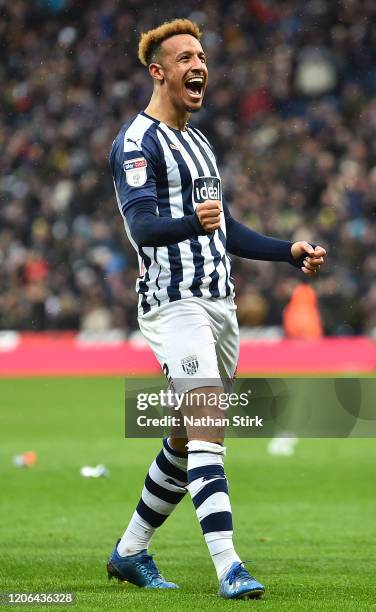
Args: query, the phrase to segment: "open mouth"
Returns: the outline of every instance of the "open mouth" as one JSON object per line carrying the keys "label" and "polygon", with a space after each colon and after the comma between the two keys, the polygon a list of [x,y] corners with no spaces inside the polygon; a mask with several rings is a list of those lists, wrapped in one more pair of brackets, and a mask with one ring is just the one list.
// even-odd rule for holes
{"label": "open mouth", "polygon": [[185,87],[187,90],[190,96],[195,98],[197,99],[202,97],[204,86],[204,81],[203,77],[199,77],[197,76],[195,77],[191,77],[185,81]]}

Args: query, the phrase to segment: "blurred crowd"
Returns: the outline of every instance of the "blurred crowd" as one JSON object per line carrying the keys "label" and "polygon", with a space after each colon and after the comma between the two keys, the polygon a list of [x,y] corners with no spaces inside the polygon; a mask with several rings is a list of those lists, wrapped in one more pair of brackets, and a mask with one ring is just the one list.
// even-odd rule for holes
{"label": "blurred crowd", "polygon": [[[327,247],[330,256],[314,283],[325,334],[376,334],[376,4],[371,0],[234,0],[186,0],[181,5],[162,0],[93,1],[63,0],[0,0],[0,329],[104,331],[115,328],[129,333],[137,327],[135,282],[138,274],[136,257],[125,236],[121,218],[118,212],[107,160],[109,148],[122,123],[145,107],[152,90],[147,70],[137,61],[138,34],[173,17],[190,17],[204,29],[203,44],[208,56],[209,86],[203,110],[191,119],[206,134],[216,148],[224,189],[234,217],[261,232],[283,238],[309,240]],[[263,263],[234,259],[239,321],[244,326],[281,325],[283,309],[303,275],[286,264]]]}

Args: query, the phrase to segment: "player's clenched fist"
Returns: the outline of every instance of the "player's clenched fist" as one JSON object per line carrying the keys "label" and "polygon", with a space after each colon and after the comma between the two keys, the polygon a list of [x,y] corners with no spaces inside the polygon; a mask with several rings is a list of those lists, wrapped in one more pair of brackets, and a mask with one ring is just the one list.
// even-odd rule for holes
{"label": "player's clenched fist", "polygon": [[319,246],[313,247],[305,241],[298,241],[293,244],[291,248],[291,254],[296,259],[304,256],[303,264],[301,269],[305,275],[312,276],[318,272],[325,261],[326,251],[323,247]]}
{"label": "player's clenched fist", "polygon": [[220,215],[222,210],[222,206],[220,201],[216,200],[206,200],[206,201],[198,205],[196,209],[196,213],[199,220],[204,230],[209,233],[219,229],[220,225]]}

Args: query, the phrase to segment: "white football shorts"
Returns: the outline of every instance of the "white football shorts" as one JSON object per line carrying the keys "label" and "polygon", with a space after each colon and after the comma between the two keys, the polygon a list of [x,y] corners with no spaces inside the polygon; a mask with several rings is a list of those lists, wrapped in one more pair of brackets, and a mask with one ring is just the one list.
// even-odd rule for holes
{"label": "white football shorts", "polygon": [[222,384],[226,389],[236,373],[239,351],[239,333],[236,315],[236,306],[232,297],[222,298],[206,298],[192,297],[164,304],[139,318],[140,329],[159,362],[168,380],[172,382],[175,392],[181,393],[205,386],[217,386]]}

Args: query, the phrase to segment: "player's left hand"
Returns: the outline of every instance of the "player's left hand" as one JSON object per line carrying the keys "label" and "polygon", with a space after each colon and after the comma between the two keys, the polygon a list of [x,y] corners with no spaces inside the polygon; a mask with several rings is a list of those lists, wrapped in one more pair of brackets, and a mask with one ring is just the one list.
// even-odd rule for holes
{"label": "player's left hand", "polygon": [[301,269],[306,275],[311,276],[315,275],[320,269],[320,268],[324,263],[326,254],[326,250],[322,246],[317,246],[314,248],[308,243],[305,241],[299,241],[294,243],[291,247],[291,253],[295,260],[305,255],[307,255],[304,259]]}

